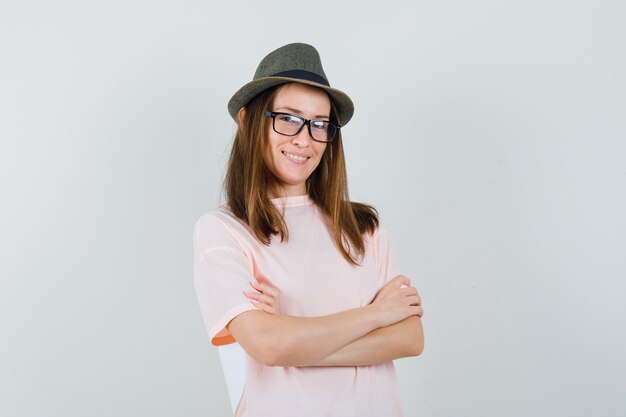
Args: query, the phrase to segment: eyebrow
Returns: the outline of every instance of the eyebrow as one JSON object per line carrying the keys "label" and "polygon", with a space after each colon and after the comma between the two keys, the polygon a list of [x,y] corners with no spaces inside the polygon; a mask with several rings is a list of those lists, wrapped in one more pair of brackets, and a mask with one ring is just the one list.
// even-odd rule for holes
{"label": "eyebrow", "polygon": [[[285,110],[291,113],[295,113],[299,116],[302,112],[300,110],[289,107],[279,107],[275,110]],[[313,119],[313,120],[318,119],[329,119],[329,116],[327,115],[316,115]]]}

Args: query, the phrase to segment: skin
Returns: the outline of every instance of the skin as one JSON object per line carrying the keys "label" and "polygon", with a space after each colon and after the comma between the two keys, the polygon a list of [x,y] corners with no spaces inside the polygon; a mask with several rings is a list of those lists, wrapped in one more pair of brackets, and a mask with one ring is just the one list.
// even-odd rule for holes
{"label": "skin", "polygon": [[[279,181],[280,186],[270,192],[271,198],[278,197],[306,195],[306,181],[319,164],[327,144],[312,139],[306,126],[295,136],[285,136],[274,131],[271,124],[272,120],[268,117],[267,130],[267,145],[264,155],[265,164]],[[278,88],[271,110],[277,112],[284,112],[300,116],[306,119],[321,119],[328,120],[330,113],[330,100],[328,96],[323,90],[313,87],[298,83],[288,83]],[[307,159],[304,161],[298,161],[288,157],[288,155],[296,155]]]}
{"label": "skin", "polygon": [[[406,276],[398,275],[380,290],[374,300],[369,305],[319,317],[296,317],[280,314],[280,291],[266,279],[251,283],[251,290],[244,293],[258,309],[240,314],[228,324],[227,328],[248,354],[258,362],[270,366],[356,366],[376,364],[399,358],[421,354],[424,343],[421,319],[423,312],[419,295]],[[306,181],[318,165],[327,145],[312,140],[307,129],[303,128],[298,135],[290,137],[273,132],[269,117],[266,134],[268,139],[264,155],[265,162],[278,181],[278,186],[268,192],[272,198],[307,194]],[[309,119],[328,119],[330,111],[330,100],[323,90],[297,83],[291,83],[280,87],[273,102],[272,111],[291,113]],[[305,161],[289,159],[289,154],[304,157]]]}
{"label": "skin", "polygon": [[423,314],[420,298],[415,288],[411,287],[409,279],[400,275],[387,284],[371,304],[364,306],[321,317],[295,317],[258,310],[244,312],[233,319],[228,326],[229,331],[249,355],[258,362],[270,366],[355,366],[375,364],[403,357],[419,355],[423,349],[423,333],[419,316]]}
{"label": "skin", "polygon": [[[395,324],[377,329],[347,345],[310,366],[361,366],[372,365],[393,360],[403,357],[416,356],[423,352],[423,330],[421,322],[423,311],[421,304],[421,298],[415,289],[418,300],[419,309],[417,315],[409,317]],[[266,279],[249,283],[254,291],[244,293],[257,308],[270,314],[281,314],[280,303],[280,291],[275,287]],[[373,302],[377,303],[394,296],[394,290],[405,288],[409,278],[399,275],[391,281],[379,291]],[[411,335],[416,335],[420,342],[417,346],[410,343]]]}

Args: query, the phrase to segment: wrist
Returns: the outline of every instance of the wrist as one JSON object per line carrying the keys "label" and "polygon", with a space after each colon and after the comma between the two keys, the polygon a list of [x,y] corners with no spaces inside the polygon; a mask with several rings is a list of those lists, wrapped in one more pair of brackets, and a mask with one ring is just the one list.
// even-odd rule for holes
{"label": "wrist", "polygon": [[368,317],[368,321],[373,324],[373,330],[385,326],[383,314],[382,315],[383,311],[380,309],[378,304],[368,304],[368,305],[361,307],[365,310]]}

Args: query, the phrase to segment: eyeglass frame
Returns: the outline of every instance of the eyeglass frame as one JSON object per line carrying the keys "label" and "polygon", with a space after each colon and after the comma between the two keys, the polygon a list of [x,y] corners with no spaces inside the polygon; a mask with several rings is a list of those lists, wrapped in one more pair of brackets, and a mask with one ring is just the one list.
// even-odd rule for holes
{"label": "eyeglass frame", "polygon": [[[280,112],[266,111],[264,116],[272,118],[272,127],[275,132],[281,135],[290,137],[297,136],[301,132],[305,125],[309,126],[308,127],[308,132],[311,139],[317,142],[322,143],[331,143],[335,139],[341,128],[341,125],[333,123],[327,120],[319,119],[307,119],[300,116],[289,113],[284,112]],[[276,130],[275,125],[276,115],[286,115],[294,117],[304,121],[303,123],[297,131],[297,132],[291,135],[279,132]],[[311,130],[311,122],[315,122],[318,121],[324,122],[335,127],[336,131],[331,139],[326,141],[322,141],[314,138]]]}

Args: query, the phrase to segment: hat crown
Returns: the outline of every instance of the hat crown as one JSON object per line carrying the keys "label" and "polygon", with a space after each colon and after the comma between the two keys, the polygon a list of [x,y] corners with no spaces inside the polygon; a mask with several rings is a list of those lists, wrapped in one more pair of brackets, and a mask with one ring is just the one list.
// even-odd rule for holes
{"label": "hat crown", "polygon": [[228,103],[228,110],[232,118],[237,122],[240,109],[244,107],[259,94],[267,89],[291,82],[297,82],[319,88],[325,91],[335,105],[339,124],[343,127],[351,118],[354,111],[354,106],[349,96],[341,90],[331,87],[324,71],[319,53],[313,46],[303,43],[292,43],[283,46],[273,51],[263,58],[259,64],[252,80],[239,89],[231,98]]}
{"label": "hat crown", "polygon": [[325,82],[324,84],[329,85],[328,80],[323,69],[320,56],[317,50],[312,45],[301,43],[292,43],[279,48],[273,51],[264,58],[259,64],[254,75],[254,80],[292,71],[305,71],[314,74],[319,77],[322,77]]}

